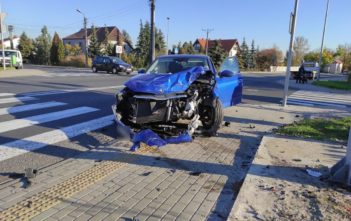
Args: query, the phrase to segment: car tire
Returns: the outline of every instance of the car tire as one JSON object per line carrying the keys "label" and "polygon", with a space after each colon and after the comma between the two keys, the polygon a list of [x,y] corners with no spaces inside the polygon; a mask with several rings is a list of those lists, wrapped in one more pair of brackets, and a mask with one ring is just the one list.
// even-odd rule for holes
{"label": "car tire", "polygon": [[218,98],[217,98],[212,101],[206,102],[208,103],[203,106],[203,108],[207,109],[208,118],[210,118],[211,119],[207,119],[200,115],[202,118],[203,131],[203,135],[208,136],[212,136],[216,135],[222,124],[224,118],[222,105]]}
{"label": "car tire", "polygon": [[94,66],[93,65],[92,70],[95,74],[96,73],[98,72],[97,68]]}
{"label": "car tire", "polygon": [[116,68],[112,68],[112,72],[113,74],[117,74],[118,72]]}

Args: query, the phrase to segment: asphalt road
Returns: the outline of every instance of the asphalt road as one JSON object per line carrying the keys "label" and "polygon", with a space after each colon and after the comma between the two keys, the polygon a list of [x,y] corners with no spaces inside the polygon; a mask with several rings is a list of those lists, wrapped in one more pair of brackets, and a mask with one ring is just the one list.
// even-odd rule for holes
{"label": "asphalt road", "polygon": [[[117,75],[102,73],[92,73],[83,69],[72,69],[29,67],[28,76],[8,78],[0,78],[0,183],[10,180],[29,167],[40,169],[65,159],[73,157],[81,152],[107,144],[115,141],[115,132],[112,117],[111,106],[114,102],[114,93],[121,88],[124,82],[131,77],[123,74]],[[283,86],[277,82],[285,77],[281,74],[261,73],[243,73],[244,79],[244,94],[243,103],[259,104],[266,103],[280,103],[282,96]],[[45,73],[37,76],[30,76],[30,73]]]}

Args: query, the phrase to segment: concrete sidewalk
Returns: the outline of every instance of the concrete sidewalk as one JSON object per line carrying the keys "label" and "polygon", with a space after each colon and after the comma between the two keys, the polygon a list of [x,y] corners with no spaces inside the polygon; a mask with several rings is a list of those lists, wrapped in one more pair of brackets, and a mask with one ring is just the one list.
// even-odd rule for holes
{"label": "concrete sidewalk", "polygon": [[339,144],[322,142],[277,136],[265,136],[262,141],[254,160],[249,170],[229,218],[229,220],[337,220],[350,220],[351,214],[351,193],[330,184],[326,181],[322,179],[308,174],[307,169],[326,175],[328,174],[328,169],[344,156],[346,152],[346,147]]}
{"label": "concrete sidewalk", "polygon": [[60,163],[39,171],[35,178],[28,180],[24,178],[7,183],[2,185],[0,191],[0,220],[30,219],[35,220],[127,220],[137,219],[142,220],[227,220],[242,183],[254,157],[262,136],[268,133],[274,128],[298,120],[303,116],[340,116],[349,114],[350,110],[335,110],[294,106],[290,106],[284,110],[280,106],[242,105],[225,110],[225,120],[231,124],[221,129],[216,137],[198,137],[191,143],[175,145],[168,145],[158,150],[146,147],[135,153],[129,152],[130,142],[119,141],[108,146],[102,146]]}

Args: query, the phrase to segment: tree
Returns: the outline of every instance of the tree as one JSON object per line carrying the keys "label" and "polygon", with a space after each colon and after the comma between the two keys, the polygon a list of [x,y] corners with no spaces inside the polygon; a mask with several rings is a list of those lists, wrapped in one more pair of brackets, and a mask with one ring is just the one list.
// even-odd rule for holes
{"label": "tree", "polygon": [[256,67],[256,54],[257,52],[255,48],[255,44],[254,40],[252,40],[250,52],[249,50],[249,59],[250,57],[248,67],[250,69],[255,69]]}
{"label": "tree", "polygon": [[127,42],[132,46],[133,46],[133,43],[131,37],[127,31],[126,30],[122,30],[122,33],[124,37],[124,41]]}
{"label": "tree", "polygon": [[312,51],[306,54],[305,55],[303,59],[305,60],[303,61],[312,62],[318,62],[319,60],[319,52],[315,51]]}
{"label": "tree", "polygon": [[308,40],[305,38],[301,36],[299,36],[295,38],[295,40],[293,50],[294,50],[292,64],[296,66],[301,64],[302,61],[304,57],[304,55],[308,52],[309,48]]}
{"label": "tree", "polygon": [[178,54],[195,54],[195,50],[191,41],[189,42],[184,42],[183,44],[180,42],[179,42],[177,47],[178,49]]}
{"label": "tree", "polygon": [[51,42],[51,38],[48,32],[48,30],[46,26],[44,26],[41,30],[41,35],[36,38],[35,43],[36,53],[35,57],[35,61],[39,64],[49,64],[50,60],[50,54]]}
{"label": "tree", "polygon": [[64,48],[63,43],[58,34],[55,32],[52,42],[52,43],[50,51],[50,58],[51,64],[55,65],[59,65],[60,63],[64,58]]}
{"label": "tree", "polygon": [[265,49],[258,52],[257,53],[257,67],[261,70],[267,70],[271,67],[269,66],[276,66],[282,63],[283,53],[277,48],[271,48],[269,49]]}
{"label": "tree", "polygon": [[211,58],[214,64],[217,69],[219,68],[222,62],[225,58],[226,57],[226,53],[221,44],[219,40],[215,41],[213,46],[209,49],[209,55]]}
{"label": "tree", "polygon": [[343,62],[343,70],[347,69],[350,70],[351,66],[351,44],[343,44],[345,45],[340,45],[338,46],[336,51],[335,56]]}
{"label": "tree", "polygon": [[23,32],[20,37],[18,48],[19,51],[20,49],[23,58],[26,59],[30,59],[32,58],[34,46],[33,45],[33,41],[29,38],[28,37],[25,32]]}
{"label": "tree", "polygon": [[245,38],[244,38],[240,47],[240,55],[241,57],[239,61],[240,62],[241,62],[241,64],[239,63],[239,64],[242,68],[243,69],[248,69],[250,61],[250,57],[248,45],[247,44]]}
{"label": "tree", "polygon": [[[140,28],[137,42],[135,52],[137,54],[136,59],[138,59],[137,63],[141,65],[141,67],[143,67],[147,66],[149,61],[150,37],[150,23],[146,21],[144,25],[141,20],[140,22]],[[156,54],[165,54],[166,52],[166,48],[164,38],[162,31],[156,28],[155,35],[155,48]]]}
{"label": "tree", "polygon": [[97,37],[97,33],[96,29],[94,25],[92,25],[91,29],[92,31],[90,39],[89,49],[90,55],[92,58],[96,56],[101,55],[101,46],[99,42],[98,41]]}

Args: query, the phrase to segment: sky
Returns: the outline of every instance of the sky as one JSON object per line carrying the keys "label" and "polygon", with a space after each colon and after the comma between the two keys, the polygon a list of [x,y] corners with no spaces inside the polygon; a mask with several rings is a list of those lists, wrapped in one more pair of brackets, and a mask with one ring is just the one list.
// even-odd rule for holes
{"label": "sky", "polygon": [[[288,30],[290,14],[293,10],[295,0],[167,0],[156,0],[155,21],[156,27],[162,30],[166,38],[167,34],[167,17],[169,17],[169,47],[179,42],[190,41],[194,42],[197,38],[206,37],[206,33],[201,30],[209,28],[214,30],[209,34],[210,39],[224,39],[235,38],[242,42],[244,37],[249,44],[253,39],[260,49],[269,48],[276,45],[284,51],[288,48],[290,36]],[[20,35],[24,30],[32,39],[38,36],[43,25],[47,25],[50,33],[58,32],[61,38],[78,31],[83,25],[83,16],[76,11],[77,8],[84,12],[88,19],[88,25],[103,26],[116,26],[121,30],[125,29],[131,36],[134,44],[136,42],[139,30],[140,19],[144,22],[150,20],[149,0],[106,0],[102,1],[84,0],[61,0],[57,1],[45,0],[0,0],[2,10],[6,13],[5,24],[14,26],[16,35]],[[308,39],[311,50],[316,50],[320,47],[327,0],[300,0],[297,16],[296,36],[302,36]],[[350,26],[351,18],[351,0],[330,0],[330,4],[325,43],[326,48],[334,49],[340,44],[351,43],[351,30]]]}

